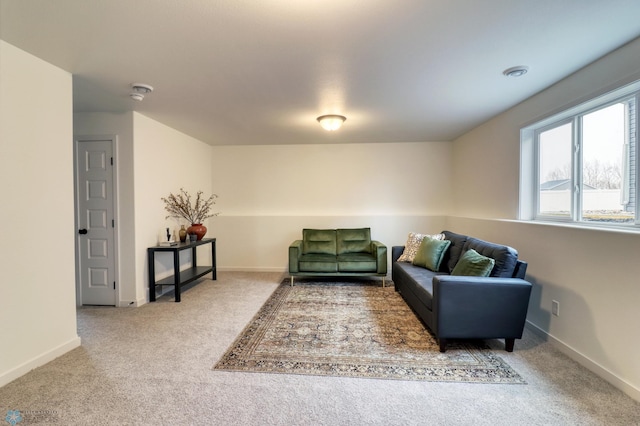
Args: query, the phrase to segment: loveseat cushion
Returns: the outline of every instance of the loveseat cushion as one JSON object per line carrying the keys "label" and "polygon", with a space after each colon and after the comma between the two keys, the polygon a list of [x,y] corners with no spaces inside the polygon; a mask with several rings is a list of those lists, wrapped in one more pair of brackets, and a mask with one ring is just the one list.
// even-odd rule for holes
{"label": "loveseat cushion", "polygon": [[337,254],[336,247],[336,230],[332,229],[323,230],[321,229],[303,229],[303,254],[320,254],[335,255]]}
{"label": "loveseat cushion", "polygon": [[495,260],[495,265],[489,276],[494,277],[512,278],[518,258],[518,252],[511,247],[493,243],[468,236],[463,249],[463,253],[470,249],[473,249],[480,254]]}
{"label": "loveseat cushion", "polygon": [[370,228],[357,228],[355,229],[337,229],[336,237],[337,253],[339,255],[349,253],[371,253],[371,237]]}
{"label": "loveseat cushion", "polygon": [[331,272],[338,272],[338,266],[335,255],[323,254],[313,254],[304,254],[300,256],[298,264],[299,264],[299,272],[320,272],[324,273]]}
{"label": "loveseat cushion", "polygon": [[375,257],[373,255],[366,253],[345,253],[337,256],[338,268],[338,272],[371,272],[375,273],[377,269],[377,265]]}

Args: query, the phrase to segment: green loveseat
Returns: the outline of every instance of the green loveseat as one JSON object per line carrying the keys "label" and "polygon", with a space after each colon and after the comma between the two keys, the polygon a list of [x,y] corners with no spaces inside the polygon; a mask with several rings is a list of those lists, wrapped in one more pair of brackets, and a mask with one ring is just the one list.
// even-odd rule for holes
{"label": "green loveseat", "polygon": [[372,241],[370,228],[358,228],[356,229],[302,229],[302,239],[294,241],[289,247],[289,271],[292,287],[295,276],[381,276],[384,287],[387,270],[387,247],[378,241]]}

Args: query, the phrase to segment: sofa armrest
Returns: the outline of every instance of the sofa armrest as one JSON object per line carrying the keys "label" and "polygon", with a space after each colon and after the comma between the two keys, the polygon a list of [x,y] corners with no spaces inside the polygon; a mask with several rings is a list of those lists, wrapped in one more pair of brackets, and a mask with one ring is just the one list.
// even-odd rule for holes
{"label": "sofa armrest", "polygon": [[387,247],[379,241],[371,240],[371,253],[375,256],[376,260],[377,269],[376,273],[381,274],[387,274]]}
{"label": "sofa armrest", "polygon": [[532,286],[528,281],[517,278],[478,277],[440,275],[433,277],[433,297],[434,331],[439,338],[521,338],[526,319]]}
{"label": "sofa armrest", "polygon": [[290,244],[289,249],[289,273],[295,273],[299,272],[299,259],[302,253],[302,240],[296,240]]}
{"label": "sofa armrest", "polygon": [[525,279],[527,267],[528,267],[528,263],[524,261],[520,260],[517,260],[513,275],[514,278],[518,278]]}
{"label": "sofa armrest", "polygon": [[404,252],[405,246],[392,246],[392,253],[391,260],[392,262],[396,262],[402,254]]}

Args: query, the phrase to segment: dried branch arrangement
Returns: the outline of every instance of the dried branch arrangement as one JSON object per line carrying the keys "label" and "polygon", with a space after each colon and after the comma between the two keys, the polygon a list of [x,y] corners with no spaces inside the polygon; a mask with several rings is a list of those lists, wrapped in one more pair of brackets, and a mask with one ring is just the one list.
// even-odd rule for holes
{"label": "dried branch arrangement", "polygon": [[219,212],[214,213],[210,213],[212,207],[215,203],[215,199],[219,196],[213,194],[205,200],[202,195],[204,191],[198,191],[195,200],[193,204],[189,193],[180,187],[180,192],[176,195],[170,193],[168,197],[160,199],[165,202],[165,209],[169,214],[166,218],[174,217],[175,218],[182,218],[186,220],[191,224],[200,224],[207,218],[219,215]]}

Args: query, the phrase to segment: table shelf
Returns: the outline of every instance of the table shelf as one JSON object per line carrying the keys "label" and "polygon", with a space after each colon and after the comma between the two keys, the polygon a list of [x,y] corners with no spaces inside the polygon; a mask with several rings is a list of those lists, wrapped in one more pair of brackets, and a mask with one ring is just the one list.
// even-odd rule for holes
{"label": "table shelf", "polygon": [[[180,302],[181,298],[180,291],[181,286],[185,285],[202,277],[211,272],[213,281],[217,279],[216,262],[216,238],[211,238],[193,242],[186,242],[171,246],[161,245],[148,248],[148,261],[150,302],[156,301],[155,288],[158,286],[173,285],[175,288],[175,302]],[[156,281],[155,274],[155,252],[171,252],[173,256],[174,275]],[[197,258],[196,247],[206,244],[211,244],[212,266],[197,266]],[[192,254],[191,259],[192,263],[191,267],[184,270],[180,270],[179,252],[188,249],[192,249]]]}

